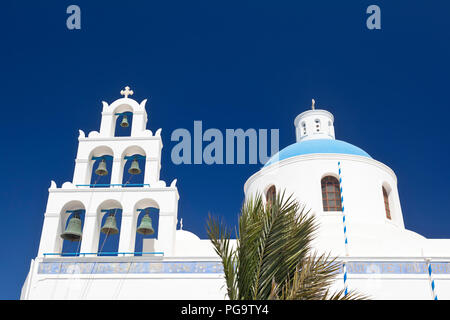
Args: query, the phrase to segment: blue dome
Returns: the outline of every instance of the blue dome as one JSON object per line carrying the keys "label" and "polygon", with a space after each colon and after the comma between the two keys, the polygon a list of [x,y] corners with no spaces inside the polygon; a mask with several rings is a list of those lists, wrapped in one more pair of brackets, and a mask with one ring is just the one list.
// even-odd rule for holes
{"label": "blue dome", "polygon": [[343,141],[331,139],[315,139],[295,143],[283,149],[273,156],[270,159],[264,166],[268,166],[279,161],[296,156],[310,154],[322,154],[326,153],[339,154],[345,154],[362,156],[366,157],[371,158],[371,156],[363,150],[349,143]]}

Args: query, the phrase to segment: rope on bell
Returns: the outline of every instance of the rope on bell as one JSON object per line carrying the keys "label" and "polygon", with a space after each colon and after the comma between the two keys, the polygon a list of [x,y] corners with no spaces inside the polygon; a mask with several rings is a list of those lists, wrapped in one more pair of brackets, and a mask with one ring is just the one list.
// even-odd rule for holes
{"label": "rope on bell", "polygon": [[[93,277],[93,273],[95,266],[96,262],[95,262],[91,271],[90,276],[81,296],[81,299],[84,299],[88,292],[92,284]],[[119,294],[121,290],[123,285],[123,281],[119,280],[118,288],[116,290],[113,296],[115,298]],[[108,233],[104,240],[102,245],[100,248],[99,253],[101,253],[103,249],[104,245],[109,234]],[[132,173],[129,178],[122,187],[126,186],[131,180],[132,179],[134,175]],[[124,193],[122,190],[121,195],[119,202],[121,204],[123,199]],[[127,269],[127,274],[126,272],[127,275],[131,266],[131,261]],[[116,210],[114,214],[115,215],[117,210]],[[98,180],[101,177],[99,176]]]}
{"label": "rope on bell", "polygon": [[[62,262],[60,262],[58,274],[57,274],[55,283],[52,290],[51,296],[51,300],[53,300],[56,290],[59,278],[61,274],[62,266]],[[75,254],[77,253],[80,247],[81,241],[78,241],[77,250],[76,248]],[[63,255],[62,248],[61,249],[61,256]],[[62,247],[64,246],[64,242],[63,241]],[[71,283],[70,281],[69,284]],[[67,211],[66,212],[67,214]],[[70,288],[70,285],[69,286]]]}
{"label": "rope on bell", "polygon": [[[83,300],[92,285],[93,279],[93,272],[95,265],[95,263],[92,269],[86,285],[83,291],[82,298]],[[99,251],[98,249],[98,254],[101,254],[108,238],[110,234],[110,231],[108,230],[101,245]],[[115,216],[117,212],[117,208],[115,208],[113,216]]]}
{"label": "rope on bell", "polygon": [[[116,289],[113,295],[112,300],[117,300],[123,287],[123,284],[126,278],[129,273],[132,263],[133,262],[129,262],[128,266],[127,271],[124,276],[120,279]],[[134,175],[132,174],[131,174],[128,180],[124,185],[124,186],[128,184],[130,182]],[[122,193],[123,195],[123,192]]]}
{"label": "rope on bell", "polygon": [[[98,261],[94,262],[93,268],[91,270],[90,275],[88,279],[87,283],[83,291],[80,299],[84,299],[87,295],[88,292],[92,285],[93,279],[93,272],[95,268],[96,262]],[[103,249],[104,245],[109,234],[108,232],[107,235],[104,240],[102,244],[98,253],[101,253]],[[124,193],[122,190],[121,195],[119,202],[121,204],[123,199]],[[117,212],[117,208],[114,212],[114,214],[115,216]],[[130,178],[127,183],[130,181],[132,177],[130,177]]]}
{"label": "rope on bell", "polygon": [[119,296],[121,291],[122,291],[124,280],[125,282],[125,279],[129,273],[131,266],[133,262],[130,261],[128,265],[127,271],[123,277],[119,281],[119,283],[115,292],[113,295],[112,300],[117,300],[118,296]]}
{"label": "rope on bell", "polygon": [[[97,261],[95,261],[93,265],[88,278],[84,287],[81,291],[81,293],[80,300],[84,299],[90,286],[90,282],[92,281],[93,276],[93,271],[95,268]],[[88,204],[88,208],[89,210],[92,201],[93,195],[95,193],[91,192],[91,196]],[[97,183],[97,182],[100,178],[100,175],[94,183],[94,187]]]}
{"label": "rope on bell", "polygon": [[[112,297],[112,300],[117,300],[117,298],[119,295],[122,289],[125,278],[128,274],[131,267],[132,262],[130,261],[128,265],[127,271],[125,275],[122,279],[120,279],[116,289]],[[133,176],[134,175],[131,175],[127,182],[124,185],[124,186],[128,184],[131,180]],[[123,197],[124,192],[122,191],[121,196],[121,200]]]}
{"label": "rope on bell", "polygon": [[[71,275],[72,273],[72,275],[70,279],[69,282],[68,287],[69,289],[73,286],[71,286],[75,277],[74,278],[73,274],[75,274],[75,268],[73,268]],[[79,253],[79,252],[81,245],[81,241],[78,241],[78,243],[77,248],[75,253]],[[69,294],[69,290],[66,290],[66,294],[65,299],[66,297],[65,301],[66,299],[67,301],[67,297]],[[78,279],[79,281],[79,276]]]}
{"label": "rope on bell", "polygon": [[[89,276],[84,287],[81,291],[81,294],[80,299],[84,299],[86,296],[91,286],[93,278],[93,272],[97,263],[97,261],[95,261],[89,274]],[[109,233],[108,232],[101,246],[99,253],[101,253],[108,237]],[[94,192],[91,192],[91,196],[88,204],[88,208],[89,210],[92,200]],[[94,182],[93,186],[95,187],[95,186],[100,179],[101,179],[102,175],[98,175],[97,179]],[[122,192],[120,203],[122,202],[123,198],[123,194]]]}

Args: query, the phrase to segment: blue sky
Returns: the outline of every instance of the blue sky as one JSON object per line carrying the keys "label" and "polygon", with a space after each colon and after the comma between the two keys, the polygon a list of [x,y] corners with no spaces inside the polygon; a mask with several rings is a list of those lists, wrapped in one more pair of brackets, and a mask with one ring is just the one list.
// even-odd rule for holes
{"label": "blue sky", "polygon": [[[295,142],[293,119],[316,98],[316,108],[325,108],[335,115],[336,138],[354,144],[393,169],[396,174],[406,227],[430,238],[450,238],[449,187],[449,107],[448,92],[450,73],[450,4],[445,1],[237,1],[125,1],[50,1],[40,2],[2,1],[0,67],[0,81],[2,108],[2,186],[0,196],[2,207],[0,229],[1,270],[0,299],[17,299],[31,262],[37,253],[50,182],[54,179],[58,186],[72,178],[79,128],[87,132],[99,129],[102,99],[110,103],[120,97],[119,91],[127,84],[135,91],[133,98],[140,102],[147,97],[148,128],[154,132],[162,127],[163,148],[161,178],[169,183],[177,177],[180,197],[179,210],[185,229],[206,238],[205,223],[208,213],[223,216],[231,226],[235,223],[243,198],[243,183],[262,165],[175,165],[170,160],[170,152],[176,143],[170,141],[170,133],[179,127],[192,131],[194,120],[203,120],[203,129],[250,128],[280,128],[280,148]],[[67,30],[66,25],[66,7],[75,3],[81,7],[81,30]],[[365,9],[373,3],[381,7],[381,30],[367,30]]]}

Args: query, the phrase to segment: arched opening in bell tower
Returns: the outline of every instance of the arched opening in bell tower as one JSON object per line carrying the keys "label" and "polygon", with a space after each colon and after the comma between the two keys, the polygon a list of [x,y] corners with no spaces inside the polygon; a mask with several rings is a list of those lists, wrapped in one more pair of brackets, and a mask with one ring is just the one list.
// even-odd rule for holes
{"label": "arched opening in bell tower", "polygon": [[104,156],[96,157],[92,159],[94,161],[93,166],[94,169],[91,175],[90,183],[91,187],[103,187],[108,186],[111,182],[111,178],[112,164],[113,160],[111,156],[105,155]]}
{"label": "arched opening in bell tower", "polygon": [[133,119],[133,113],[130,111],[127,111],[123,112],[115,113],[116,119],[114,136],[117,137],[131,136],[131,131]]}
{"label": "arched opening in bell tower", "polygon": [[91,153],[89,157],[90,165],[89,164],[87,175],[90,187],[109,187],[111,183],[111,175],[113,163],[113,159],[114,155],[113,151],[110,147],[104,146],[99,146],[94,149]]}
{"label": "arched opening in bell tower", "polygon": [[122,157],[122,183],[123,187],[139,187],[143,186],[144,180],[145,169],[146,159],[146,154],[142,148],[137,146],[130,146],[123,152]]}
{"label": "arched opening in bell tower", "polygon": [[[135,256],[141,256],[145,252],[144,254],[150,252],[156,252],[155,241],[158,237],[159,208],[148,207],[140,210],[139,214],[137,218],[137,224],[135,246]],[[145,251],[144,249],[144,239],[146,242]]]}
{"label": "arched opening in bell tower", "polygon": [[159,217],[160,219],[159,213],[160,211],[159,206],[154,200],[150,199],[145,199],[138,202],[135,208],[136,215],[135,224],[136,230],[134,251],[136,256],[140,256],[147,253],[157,251],[156,245],[156,241],[158,237]]}
{"label": "arched opening in bell tower", "polygon": [[113,112],[114,116],[113,120],[111,124],[111,134],[116,137],[120,137],[131,136],[134,117],[134,108],[132,103],[125,103],[118,105],[114,108]]}
{"label": "arched opening in bell tower", "polygon": [[80,252],[83,230],[84,225],[85,209],[84,205],[79,201],[71,201],[65,205],[61,211],[60,216],[60,225],[58,234],[59,242],[59,250],[57,249],[62,256],[78,256]]}
{"label": "arched opening in bell tower", "polygon": [[101,204],[97,210],[97,218],[98,224],[96,238],[98,238],[98,245],[97,256],[116,256],[119,249],[120,228],[122,219],[122,206],[117,200],[107,200]]}

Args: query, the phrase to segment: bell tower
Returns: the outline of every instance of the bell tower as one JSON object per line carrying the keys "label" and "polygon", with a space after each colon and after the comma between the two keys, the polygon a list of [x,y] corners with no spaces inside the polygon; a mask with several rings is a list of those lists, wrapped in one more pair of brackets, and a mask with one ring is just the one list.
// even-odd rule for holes
{"label": "bell tower", "polygon": [[296,140],[297,142],[315,139],[335,139],[334,124],[334,118],[332,114],[328,111],[315,108],[315,101],[316,100],[312,99],[311,109],[301,113],[295,118],[294,123],[296,130]]}
{"label": "bell tower", "polygon": [[[143,235],[150,235],[157,231],[155,242],[155,252],[169,257],[174,254],[175,237],[179,194],[176,185],[176,179],[168,186],[160,178],[162,142],[160,128],[154,133],[146,128],[148,118],[145,106],[147,99],[139,103],[130,97],[134,92],[127,86],[120,92],[123,97],[111,103],[102,102],[102,115],[99,131],[91,131],[87,135],[79,129],[78,147],[72,181],[66,182],[57,188],[55,181],[51,182],[39,248],[38,257],[62,257],[64,241],[76,242],[78,246],[73,255],[86,257],[100,255],[99,246],[101,234],[119,236],[117,255],[121,257],[138,255],[136,251],[136,233]],[[128,130],[130,134],[123,136],[115,135],[119,126]],[[152,223],[157,222],[158,229],[153,231]],[[116,219],[117,214],[121,214],[120,225]],[[152,214],[152,209],[159,210],[159,214]]]}

